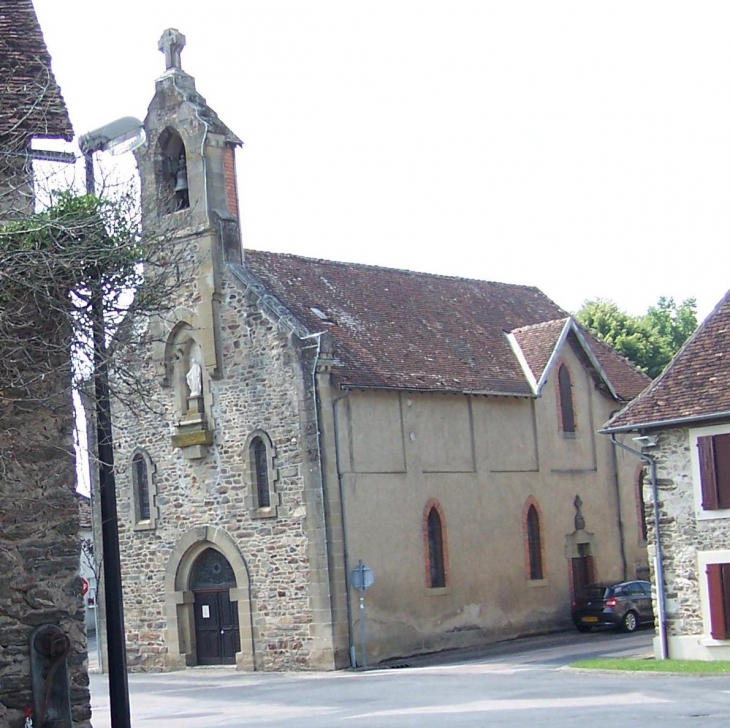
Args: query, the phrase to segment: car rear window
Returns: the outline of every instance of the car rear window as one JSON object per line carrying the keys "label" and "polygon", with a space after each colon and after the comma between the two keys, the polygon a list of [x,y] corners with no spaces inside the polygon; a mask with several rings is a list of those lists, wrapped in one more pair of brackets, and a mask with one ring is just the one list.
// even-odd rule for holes
{"label": "car rear window", "polygon": [[586,598],[601,598],[610,596],[612,591],[611,587],[607,587],[600,585],[593,585],[586,587],[580,596]]}

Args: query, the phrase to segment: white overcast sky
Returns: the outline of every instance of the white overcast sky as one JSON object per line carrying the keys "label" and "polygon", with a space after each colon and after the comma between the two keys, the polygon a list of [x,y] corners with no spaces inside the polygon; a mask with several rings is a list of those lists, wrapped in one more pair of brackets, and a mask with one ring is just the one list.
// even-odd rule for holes
{"label": "white overcast sky", "polygon": [[143,0],[34,0],[77,135],[125,115],[143,117],[165,63],[156,45],[164,28],[176,27],[188,37],[182,67],[196,78],[198,90],[245,144],[237,156],[245,247],[538,286],[567,310],[576,310],[586,298],[607,297],[632,313],[641,313],[661,295],[696,298],[704,316],[730,286],[730,2],[495,0]]}

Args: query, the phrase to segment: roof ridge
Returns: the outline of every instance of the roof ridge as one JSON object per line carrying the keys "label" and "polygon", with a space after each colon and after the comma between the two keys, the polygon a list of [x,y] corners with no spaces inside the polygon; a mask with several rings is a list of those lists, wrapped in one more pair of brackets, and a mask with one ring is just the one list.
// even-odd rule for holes
{"label": "roof ridge", "polygon": [[435,273],[364,263],[332,260],[296,254],[254,249],[244,249],[244,267],[246,254],[250,253],[276,257],[295,259],[310,262],[323,263],[340,267],[355,267],[373,270],[389,271],[395,273],[427,277],[432,278],[465,282],[484,283],[496,286],[510,287],[523,290],[535,290],[553,302],[540,288],[534,285],[528,285],[485,280],[478,278],[472,278]]}
{"label": "roof ridge", "polygon": [[550,324],[554,324],[559,322],[563,324],[572,317],[569,315],[561,318],[551,319],[546,321],[528,325],[516,328],[510,331],[512,334],[525,332],[549,325]]}
{"label": "roof ridge", "polygon": [[638,373],[650,379],[651,379],[644,371],[629,358],[621,353],[589,329],[583,325],[573,317],[573,320],[576,326],[584,333],[610,353],[621,359],[625,363],[627,364]]}

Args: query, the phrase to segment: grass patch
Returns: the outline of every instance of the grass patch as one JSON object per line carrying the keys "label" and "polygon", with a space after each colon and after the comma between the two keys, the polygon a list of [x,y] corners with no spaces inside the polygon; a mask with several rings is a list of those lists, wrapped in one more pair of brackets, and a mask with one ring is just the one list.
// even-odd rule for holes
{"label": "grass patch", "polygon": [[640,672],[699,674],[730,674],[730,661],[714,661],[680,660],[669,659],[665,660],[657,660],[653,658],[607,658],[603,659],[593,659],[572,663],[570,667],[585,669],[607,670]]}

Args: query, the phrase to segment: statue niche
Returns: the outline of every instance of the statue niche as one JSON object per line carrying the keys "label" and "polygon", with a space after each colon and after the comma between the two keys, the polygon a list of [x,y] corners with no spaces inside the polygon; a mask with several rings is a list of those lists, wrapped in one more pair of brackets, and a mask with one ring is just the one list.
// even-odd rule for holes
{"label": "statue niche", "polygon": [[193,336],[191,328],[186,324],[182,324],[173,331],[168,346],[168,380],[174,389],[175,409],[178,421],[175,433],[172,438],[173,446],[182,448],[184,456],[194,459],[205,457],[207,445],[212,444],[213,434],[208,421],[206,399],[206,376],[202,349]]}
{"label": "statue niche", "polygon": [[189,208],[190,202],[187,169],[187,157],[184,143],[179,133],[168,126],[160,135],[158,139],[155,157],[155,172],[161,211],[166,214]]}

